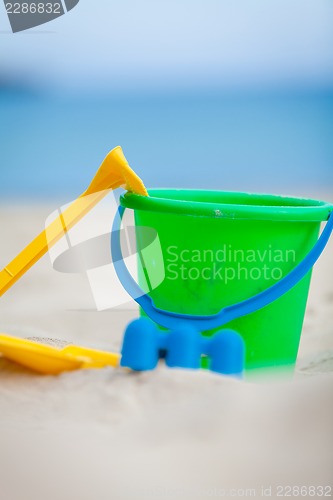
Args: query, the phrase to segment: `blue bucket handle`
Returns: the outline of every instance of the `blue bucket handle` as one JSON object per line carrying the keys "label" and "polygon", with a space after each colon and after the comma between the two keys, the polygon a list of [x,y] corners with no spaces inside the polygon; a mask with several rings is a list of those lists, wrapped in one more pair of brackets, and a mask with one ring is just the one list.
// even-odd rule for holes
{"label": "blue bucket handle", "polygon": [[121,249],[120,234],[121,224],[125,208],[120,205],[113,222],[111,237],[111,254],[116,273],[125,290],[142,308],[147,315],[155,322],[161,326],[169,329],[177,327],[181,324],[191,325],[198,330],[203,331],[219,327],[237,318],[254,312],[262,308],[281,297],[298,283],[310,270],[319,258],[327,243],[333,230],[333,211],[329,215],[326,224],[317,242],[302,261],[291,271],[279,281],[263,291],[255,295],[250,298],[229,306],[222,308],[218,313],[211,315],[197,315],[185,314],[167,311],[159,308],[155,305],[151,297],[142,290],[130,274],[124,262]]}

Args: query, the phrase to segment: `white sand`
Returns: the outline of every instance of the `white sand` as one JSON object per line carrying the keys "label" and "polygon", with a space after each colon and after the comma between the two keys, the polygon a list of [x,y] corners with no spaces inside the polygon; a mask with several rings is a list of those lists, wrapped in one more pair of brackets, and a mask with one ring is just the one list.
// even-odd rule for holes
{"label": "white sand", "polygon": [[[0,366],[0,500],[73,500],[149,498],[262,498],[261,488],[272,486],[272,498],[277,498],[277,486],[325,486],[333,484],[333,285],[332,281],[333,245],[332,240],[314,271],[296,374],[293,380],[269,379],[259,382],[240,382],[206,372],[191,372],[161,368],[151,373],[136,374],[107,369],[67,373],[57,377],[37,376],[2,359]],[[108,349],[119,349],[123,328],[137,313],[133,310],[106,312],[87,311],[93,304],[87,281],[83,276],[55,273],[46,256],[0,300],[1,331],[24,337],[50,338]],[[43,226],[44,219],[52,211],[47,207],[24,208],[7,206],[0,209],[1,244],[0,265],[5,265]]]}

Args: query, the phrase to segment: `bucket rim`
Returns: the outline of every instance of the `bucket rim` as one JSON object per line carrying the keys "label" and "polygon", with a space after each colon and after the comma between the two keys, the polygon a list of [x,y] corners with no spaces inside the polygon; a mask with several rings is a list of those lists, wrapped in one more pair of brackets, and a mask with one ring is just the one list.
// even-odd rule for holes
{"label": "bucket rim", "polygon": [[333,209],[333,204],[325,201],[313,199],[262,193],[214,190],[166,188],[153,188],[148,190],[148,197],[128,192],[120,196],[120,204],[125,207],[136,210],[221,219],[244,219],[290,221],[309,221],[319,222],[327,220]]}

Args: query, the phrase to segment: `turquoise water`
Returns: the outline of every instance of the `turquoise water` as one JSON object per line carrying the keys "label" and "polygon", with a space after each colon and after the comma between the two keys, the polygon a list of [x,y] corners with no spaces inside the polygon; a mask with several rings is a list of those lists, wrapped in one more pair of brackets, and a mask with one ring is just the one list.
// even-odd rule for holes
{"label": "turquoise water", "polygon": [[0,196],[16,198],[26,195],[35,198],[55,197],[65,201],[82,192],[107,152],[116,145],[121,144],[129,161],[149,186],[170,186],[279,192],[290,193],[294,191],[333,187],[333,92],[308,92],[233,94],[201,92],[189,94],[147,95],[89,96],[74,98],[5,91],[0,91],[0,120],[1,138],[0,161]]}

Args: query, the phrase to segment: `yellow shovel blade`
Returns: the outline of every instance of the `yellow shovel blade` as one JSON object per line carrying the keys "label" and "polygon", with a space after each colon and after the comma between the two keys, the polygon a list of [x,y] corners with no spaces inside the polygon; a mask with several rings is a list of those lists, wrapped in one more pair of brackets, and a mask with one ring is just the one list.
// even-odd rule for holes
{"label": "yellow shovel blade", "polygon": [[147,191],[142,181],[130,167],[124,154],[121,147],[117,146],[105,158],[86,191],[80,196],[85,196],[94,193],[109,189],[114,189],[121,186],[128,191],[144,196],[148,196]]}
{"label": "yellow shovel blade", "polygon": [[85,360],[70,355],[65,355],[58,349],[53,347],[23,339],[1,334],[0,337],[0,353],[6,358],[20,365],[42,374],[55,375],[65,371],[75,370],[81,367]]}
{"label": "yellow shovel blade", "polygon": [[25,272],[43,256],[48,250],[52,246],[70,229],[80,220],[111,190],[122,186],[129,191],[145,196],[148,196],[147,190],[141,180],[130,167],[126,159],[120,146],[116,146],[106,157],[94,177],[87,190],[78,198],[25,248],[19,255],[0,272],[0,296],[4,294],[13,284],[23,276]]}
{"label": "yellow shovel blade", "polygon": [[61,350],[47,345],[36,342],[7,335],[0,334],[0,352],[5,358],[41,374],[54,375],[67,371],[80,369],[99,368],[107,366],[115,367],[119,366],[120,355],[115,353],[101,351],[83,347],[72,345],[67,346]]}

